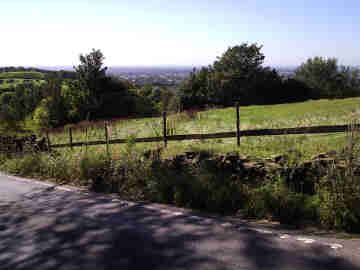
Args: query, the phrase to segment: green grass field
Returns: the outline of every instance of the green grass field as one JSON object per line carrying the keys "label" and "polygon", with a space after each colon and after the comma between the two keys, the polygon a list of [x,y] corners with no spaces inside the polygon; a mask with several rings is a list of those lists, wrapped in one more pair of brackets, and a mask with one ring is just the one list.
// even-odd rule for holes
{"label": "green grass field", "polygon": [[[241,130],[267,128],[283,128],[322,125],[333,125],[348,124],[360,118],[360,98],[350,98],[341,100],[325,100],[309,101],[301,103],[261,106],[252,106],[240,107],[240,121]],[[238,151],[245,155],[267,157],[285,152],[291,149],[298,149],[306,158],[317,153],[332,150],[340,150],[344,145],[347,134],[341,133],[337,134],[270,136],[241,138],[241,147],[236,146],[236,138],[227,139],[201,140],[169,142],[168,147],[165,152],[165,156],[172,156],[182,152],[197,149],[211,150],[217,152],[225,152]],[[232,131],[236,130],[236,119],[235,108],[228,108],[224,109],[215,109],[193,113],[172,114],[168,119],[168,126],[172,128],[172,134],[210,133]],[[110,121],[109,134],[111,139],[119,138],[161,136],[162,132],[161,118],[150,118],[115,120]],[[85,122],[73,126],[73,142],[82,141],[104,140],[104,122],[98,121],[89,123]],[[70,142],[67,129],[58,129],[50,133],[51,143],[53,144]],[[163,143],[141,143],[136,146],[141,149],[147,149],[161,146]],[[121,154],[125,145],[111,145],[111,153],[116,156]],[[88,151],[103,151],[105,146],[90,146]],[[84,148],[75,148],[74,154],[84,151]],[[88,127],[88,137],[85,136],[85,127]]]}

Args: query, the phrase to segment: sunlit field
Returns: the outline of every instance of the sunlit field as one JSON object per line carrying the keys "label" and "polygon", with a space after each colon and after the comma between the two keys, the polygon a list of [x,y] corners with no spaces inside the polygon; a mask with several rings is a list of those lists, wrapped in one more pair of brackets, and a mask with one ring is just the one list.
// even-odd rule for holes
{"label": "sunlit field", "polygon": [[[303,127],[322,125],[339,125],[350,124],[360,118],[360,98],[349,98],[341,100],[319,100],[300,103],[262,106],[252,106],[240,107],[240,130],[270,128],[280,128]],[[331,150],[338,150],[342,148],[346,134],[339,133],[337,134],[269,136],[241,138],[241,147],[236,146],[236,138],[207,140],[177,141],[168,142],[168,146],[164,152],[164,156],[172,156],[185,151],[191,151],[197,149],[211,150],[217,152],[224,152],[238,151],[242,154],[253,156],[266,157],[281,153],[288,148],[295,148],[303,153],[304,157]],[[170,135],[224,132],[236,130],[236,117],[235,108],[228,108],[224,109],[211,109],[197,112],[193,111],[171,114],[168,118],[168,127]],[[114,119],[107,121],[110,139],[162,136],[162,117],[130,119]],[[104,120],[94,122],[83,122],[72,126],[73,142],[101,140],[105,140]],[[69,143],[68,127],[54,130],[50,133],[51,144]],[[85,147],[74,148],[74,154],[84,151],[103,151],[106,146],[89,146],[86,150]],[[147,149],[161,147],[164,143],[138,143],[137,148]],[[120,155],[125,145],[115,145],[110,145],[110,151],[113,156]],[[85,131],[87,128],[87,137]]]}

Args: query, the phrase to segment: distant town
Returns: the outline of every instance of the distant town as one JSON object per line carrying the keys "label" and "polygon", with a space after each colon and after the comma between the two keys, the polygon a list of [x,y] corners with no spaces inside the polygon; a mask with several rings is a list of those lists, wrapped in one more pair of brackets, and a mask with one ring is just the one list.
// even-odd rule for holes
{"label": "distant town", "polygon": [[[166,87],[172,88],[177,86],[185,79],[189,76],[190,72],[195,68],[190,66],[179,67],[175,66],[143,67],[109,66],[107,71],[109,75],[116,76],[133,83],[138,87],[141,87],[148,84],[155,86]],[[274,67],[281,76],[285,78],[291,78],[294,74],[297,67],[295,66],[291,66],[287,67]],[[70,66],[40,66],[36,68],[48,70],[58,70],[73,71],[73,68]],[[352,68],[356,69],[360,69],[360,65]],[[200,70],[201,67],[196,67],[196,70]]]}
{"label": "distant town", "polygon": [[[194,67],[109,67],[108,72],[113,75],[122,78],[131,82],[140,87],[145,85],[150,84],[154,86],[159,86],[174,87],[180,84],[183,80],[187,78]],[[277,69],[280,74],[285,77],[290,77],[294,75],[295,67],[291,67],[287,68],[281,68]],[[197,70],[201,69],[199,67]]]}
{"label": "distant town", "polygon": [[173,87],[179,85],[182,81],[188,77],[193,68],[189,67],[108,67],[108,73],[112,75],[116,76],[129,81],[140,87],[145,85],[150,84],[154,86]]}

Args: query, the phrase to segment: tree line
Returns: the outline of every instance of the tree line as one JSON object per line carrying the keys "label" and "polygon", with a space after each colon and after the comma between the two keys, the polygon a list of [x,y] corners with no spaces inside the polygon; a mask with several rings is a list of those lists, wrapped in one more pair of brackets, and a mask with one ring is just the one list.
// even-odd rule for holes
{"label": "tree line", "polygon": [[[244,43],[233,47],[230,47],[210,65],[199,70],[193,69],[188,78],[181,83],[176,90],[146,85],[139,88],[129,82],[106,74],[107,68],[103,65],[105,57],[102,52],[94,49],[89,53],[79,57],[80,64],[74,68],[76,72],[48,72],[43,84],[19,84],[11,91],[7,91],[0,94],[0,113],[1,129],[6,130],[18,130],[22,128],[37,129],[43,129],[55,127],[84,120],[92,120],[102,118],[155,115],[165,110],[180,110],[204,108],[208,106],[233,106],[236,101],[242,105],[263,104],[275,104],[304,101],[308,99],[353,97],[360,95],[360,71],[343,66],[339,66],[337,59],[319,57],[311,58],[297,68],[293,77],[289,78],[282,77],[276,70],[264,66],[265,55],[261,52],[262,45]],[[0,70],[11,72],[18,71],[31,71],[23,68],[4,68]]]}
{"label": "tree line", "polygon": [[[144,116],[153,114],[159,111],[157,102],[162,96],[163,89],[154,88],[147,86],[138,90],[132,83],[113,76],[109,76],[105,73],[107,69],[103,64],[105,57],[101,51],[93,49],[90,53],[79,56],[80,64],[74,67],[75,72],[70,72],[71,78],[62,71],[58,72],[46,72],[45,83],[39,84],[28,82],[19,84],[8,90],[0,93],[0,128],[2,132],[9,131],[40,130],[56,127],[85,120],[92,120],[102,118],[122,117],[140,115]],[[3,68],[2,70],[8,72],[16,72],[29,71],[29,69],[17,68]]]}
{"label": "tree line", "polygon": [[[67,79],[76,79],[76,73],[72,71],[66,70],[58,70],[60,71],[49,70],[31,67],[29,68],[21,67],[6,66],[8,67],[0,67],[0,73],[7,72],[17,72],[22,73],[20,72],[27,73],[25,72],[32,73],[30,72],[37,73],[35,72],[44,74],[44,77],[55,76],[53,75],[59,74],[62,78]],[[40,79],[36,77],[32,79]],[[31,74],[30,77],[31,79]]]}
{"label": "tree line", "polygon": [[274,69],[263,66],[265,55],[261,52],[262,46],[255,44],[250,44],[244,43],[238,46],[231,47],[211,65],[207,67],[202,67],[198,72],[195,68],[191,73],[189,79],[183,82],[179,90],[181,103],[184,109],[189,109],[195,107],[204,107],[209,105],[222,106],[230,106],[239,101],[240,105],[271,104],[277,104],[304,101],[309,99],[330,98],[340,98],[360,96],[360,74],[359,70],[353,70],[351,67],[339,66],[336,58],[329,58],[317,57],[309,59],[295,70],[294,76],[290,78],[283,77]]}

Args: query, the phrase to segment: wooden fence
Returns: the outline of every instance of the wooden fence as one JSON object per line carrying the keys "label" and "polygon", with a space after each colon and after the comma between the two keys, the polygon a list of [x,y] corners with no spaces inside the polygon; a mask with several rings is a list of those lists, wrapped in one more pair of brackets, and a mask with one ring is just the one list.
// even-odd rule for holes
{"label": "wooden fence", "polygon": [[25,136],[21,137],[13,136],[4,136],[0,135],[0,153],[21,153],[26,152],[41,151],[45,151],[49,150],[48,146],[49,146],[48,140],[47,142],[45,138],[38,138],[34,135]]}
{"label": "wooden fence", "polygon": [[[205,134],[195,134],[177,135],[167,136],[167,116],[165,111],[163,114],[163,128],[162,132],[163,136],[158,137],[137,138],[133,141],[137,143],[158,142],[164,142],[166,148],[168,141],[198,140],[209,139],[232,138],[237,138],[237,145],[240,146],[240,137],[259,136],[289,135],[294,134],[314,134],[347,132],[351,129],[360,129],[360,125],[352,125],[351,127],[348,125],[322,126],[302,127],[294,128],[272,129],[241,130],[240,129],[240,117],[239,104],[236,108],[236,131]],[[69,143],[61,144],[50,144],[50,141],[48,137],[49,147],[54,148],[75,147],[101,145],[107,145],[107,151],[109,151],[109,144],[123,144],[129,141],[126,139],[114,139],[110,140],[108,134],[108,127],[105,123],[104,130],[104,140],[81,142],[73,142],[72,129],[69,127]]]}

